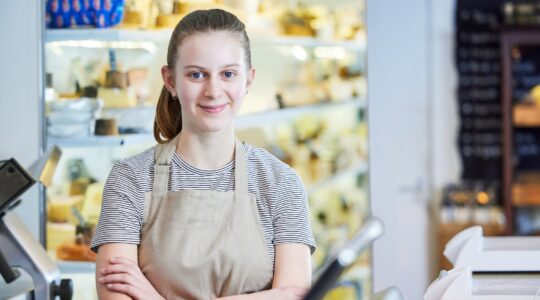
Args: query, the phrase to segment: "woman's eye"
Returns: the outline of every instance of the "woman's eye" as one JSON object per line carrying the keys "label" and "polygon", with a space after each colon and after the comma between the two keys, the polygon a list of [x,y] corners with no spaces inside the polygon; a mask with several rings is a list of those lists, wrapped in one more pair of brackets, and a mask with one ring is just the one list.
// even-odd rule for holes
{"label": "woman's eye", "polygon": [[204,77],[204,74],[200,72],[194,72],[190,74],[192,78],[196,79],[200,79]]}
{"label": "woman's eye", "polygon": [[234,72],[229,71],[225,71],[223,74],[225,78],[231,78],[235,76]]}

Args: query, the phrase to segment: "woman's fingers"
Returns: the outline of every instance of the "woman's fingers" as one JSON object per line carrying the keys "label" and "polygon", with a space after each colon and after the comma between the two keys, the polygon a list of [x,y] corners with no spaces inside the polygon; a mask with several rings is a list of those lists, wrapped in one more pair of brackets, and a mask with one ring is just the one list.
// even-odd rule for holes
{"label": "woman's fingers", "polygon": [[110,262],[113,264],[122,264],[138,266],[137,262],[128,258],[122,257],[114,257],[110,259]]}
{"label": "woman's fingers", "polygon": [[114,273],[128,273],[137,278],[141,280],[146,280],[146,279],[139,267],[135,262],[129,259],[125,258],[117,258],[110,259],[111,264],[101,270],[101,274],[104,275]]}
{"label": "woman's fingers", "polygon": [[128,284],[116,283],[108,283],[110,284],[106,284],[107,288],[112,291],[115,292],[122,293],[127,295],[134,299],[143,299],[141,298],[142,292],[136,287]]}
{"label": "woman's fingers", "polygon": [[117,264],[113,265],[110,265],[100,270],[100,274],[104,275],[108,274],[123,273],[131,273],[134,271],[133,270],[130,266],[123,264]]}
{"label": "woman's fingers", "polygon": [[98,281],[103,284],[116,283],[121,283],[125,284],[136,285],[136,281],[133,277],[126,273],[120,273],[116,274],[110,274],[99,278]]}

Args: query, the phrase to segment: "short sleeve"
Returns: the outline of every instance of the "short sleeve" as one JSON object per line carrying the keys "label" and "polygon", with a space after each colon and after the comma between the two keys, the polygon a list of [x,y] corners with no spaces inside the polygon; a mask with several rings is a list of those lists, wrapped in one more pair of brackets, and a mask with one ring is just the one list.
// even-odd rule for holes
{"label": "short sleeve", "polygon": [[93,251],[97,252],[100,245],[111,243],[139,244],[142,225],[144,198],[144,194],[139,185],[134,172],[128,165],[120,162],[114,165],[105,184],[103,194],[101,212],[91,246]]}
{"label": "short sleeve", "polygon": [[291,243],[300,243],[308,245],[312,254],[316,248],[309,217],[309,211],[307,194],[303,184],[298,174],[291,169],[287,169],[289,170],[275,187],[274,199],[276,205],[273,217],[274,237],[274,244]]}

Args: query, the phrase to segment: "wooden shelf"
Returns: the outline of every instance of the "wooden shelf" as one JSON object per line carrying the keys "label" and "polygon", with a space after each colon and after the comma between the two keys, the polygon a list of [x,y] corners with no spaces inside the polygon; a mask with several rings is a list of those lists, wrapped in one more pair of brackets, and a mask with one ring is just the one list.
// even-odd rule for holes
{"label": "wooden shelf", "polygon": [[502,28],[500,39],[501,75],[502,129],[502,181],[501,192],[502,204],[504,209],[506,222],[505,234],[513,234],[516,232],[515,207],[515,199],[513,199],[514,194],[519,194],[520,190],[515,188],[514,184],[516,181],[514,171],[515,165],[514,142],[514,129],[517,127],[536,127],[537,119],[535,110],[530,111],[531,107],[525,107],[513,104],[513,82],[515,82],[513,68],[513,48],[521,46],[527,46],[540,47],[540,30],[524,30],[513,28]]}
{"label": "wooden shelf", "polygon": [[537,105],[531,104],[517,104],[513,106],[513,123],[515,127],[540,127],[540,109]]}
{"label": "wooden shelf", "polygon": [[540,181],[537,175],[536,177],[529,180],[518,182],[514,182],[512,185],[512,204],[515,206],[540,206]]}

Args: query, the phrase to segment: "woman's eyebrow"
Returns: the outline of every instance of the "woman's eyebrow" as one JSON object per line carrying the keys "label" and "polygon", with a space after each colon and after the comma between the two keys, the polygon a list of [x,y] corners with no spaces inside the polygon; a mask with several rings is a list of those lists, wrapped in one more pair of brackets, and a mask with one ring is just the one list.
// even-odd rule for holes
{"label": "woman's eyebrow", "polygon": [[232,67],[240,67],[240,64],[236,63],[232,63],[234,64],[228,64],[223,66],[223,68]]}
{"label": "woman's eyebrow", "polygon": [[[207,69],[201,66],[195,65],[187,65],[182,68],[184,69],[193,68],[203,70]],[[240,67],[240,64],[236,63],[231,63],[233,64],[227,64],[221,67],[222,68],[236,67]]]}
{"label": "woman's eyebrow", "polygon": [[200,66],[194,65],[187,65],[183,67],[183,69],[194,68],[202,70],[206,69],[205,68]]}

